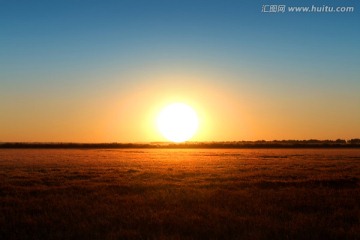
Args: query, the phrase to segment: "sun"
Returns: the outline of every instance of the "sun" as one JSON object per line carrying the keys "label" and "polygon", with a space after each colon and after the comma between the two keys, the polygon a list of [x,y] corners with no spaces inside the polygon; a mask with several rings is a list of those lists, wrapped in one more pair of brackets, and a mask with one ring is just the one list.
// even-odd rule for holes
{"label": "sun", "polygon": [[197,130],[199,126],[199,122],[197,114],[194,109],[187,105],[182,103],[174,103],[165,107],[159,114],[156,121],[158,129],[164,137],[170,141],[175,142],[183,142],[188,140],[193,137]]}

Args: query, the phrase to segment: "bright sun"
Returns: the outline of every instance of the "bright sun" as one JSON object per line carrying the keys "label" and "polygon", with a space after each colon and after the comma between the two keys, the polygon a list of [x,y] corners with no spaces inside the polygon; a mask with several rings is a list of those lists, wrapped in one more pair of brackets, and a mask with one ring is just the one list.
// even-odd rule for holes
{"label": "bright sun", "polygon": [[198,116],[194,110],[189,106],[185,104],[181,103],[174,103],[162,109],[157,118],[157,127],[164,137],[170,141],[175,142],[183,142],[191,138],[196,132],[198,128],[199,124]]}

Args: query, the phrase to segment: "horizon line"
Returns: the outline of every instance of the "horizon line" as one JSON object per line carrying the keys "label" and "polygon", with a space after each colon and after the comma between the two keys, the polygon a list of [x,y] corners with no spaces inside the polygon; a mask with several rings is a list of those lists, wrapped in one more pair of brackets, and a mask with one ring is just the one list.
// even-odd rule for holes
{"label": "horizon line", "polygon": [[74,149],[78,148],[93,149],[99,149],[103,148],[108,149],[135,148],[152,148],[156,149],[167,148],[241,148],[360,148],[360,141],[359,137],[354,139],[346,140],[342,139],[332,140],[319,140],[315,139],[303,140],[277,140],[267,141],[263,140],[251,141],[217,141],[219,142],[212,141],[202,142],[188,141],[179,143],[173,142],[158,142],[136,143],[121,143],[115,142],[103,143],[57,142],[0,142],[0,148],[5,149],[13,148],[14,149],[18,148],[55,149]]}
{"label": "horizon line", "polygon": [[113,141],[105,142],[92,142],[70,141],[0,141],[0,144],[57,144],[175,144],[198,143],[235,143],[268,142],[307,142],[312,141],[323,142],[327,142],[346,141],[346,142],[354,140],[360,140],[360,136],[353,138],[347,138],[325,139],[318,139],[314,138],[304,139],[279,139],[267,140],[263,139],[253,140],[219,140],[197,141],[186,141],[182,142],[162,141],[148,141],[140,142],[142,141],[124,142]]}

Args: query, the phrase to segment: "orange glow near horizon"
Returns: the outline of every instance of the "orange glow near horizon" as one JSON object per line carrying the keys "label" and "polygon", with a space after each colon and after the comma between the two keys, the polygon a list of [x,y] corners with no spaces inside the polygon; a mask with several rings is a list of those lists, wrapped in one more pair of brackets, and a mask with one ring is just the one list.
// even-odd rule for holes
{"label": "orange glow near horizon", "polygon": [[141,85],[134,86],[129,92],[122,97],[122,101],[118,101],[117,106],[113,106],[118,110],[114,116],[110,119],[108,132],[109,138],[114,139],[118,138],[120,142],[152,142],[174,140],[165,137],[159,130],[157,126],[156,120],[160,112],[169,105],[173,103],[184,103],[194,109],[197,115],[199,127],[194,135],[189,140],[194,141],[210,141],[235,140],[235,137],[231,138],[231,134],[236,134],[241,139],[245,139],[249,129],[246,125],[246,118],[240,115],[242,108],[234,96],[217,84],[210,85],[205,83],[213,79],[205,74],[194,74],[174,73],[174,71],[170,74],[154,74],[152,77],[136,76],[136,79],[144,79]]}
{"label": "orange glow near horizon", "polygon": [[[190,141],[228,141],[290,139],[305,139],[316,138],[320,139],[355,138],[358,132],[355,127],[340,128],[341,121],[337,121],[338,115],[331,115],[330,104],[318,109],[313,103],[313,108],[303,108],[303,101],[310,101],[314,98],[299,101],[295,97],[289,102],[283,102],[280,97],[270,95],[260,87],[243,84],[235,85],[240,77],[234,75],[232,81],[230,76],[207,69],[200,71],[186,71],[170,69],[166,71],[157,70],[155,67],[111,76],[106,80],[114,84],[103,89],[98,88],[79,94],[75,92],[66,99],[61,95],[50,98],[45,91],[35,99],[30,99],[26,102],[14,102],[11,109],[5,111],[0,123],[8,128],[3,128],[0,135],[0,141],[41,142],[160,142],[165,140],[164,136],[159,132],[156,126],[156,119],[160,111],[170,104],[176,102],[184,103],[192,107],[197,113],[199,122],[199,128]],[[117,84],[118,79],[125,79],[128,84],[125,89]],[[327,116],[329,121],[324,124],[318,116],[321,109],[323,116]],[[349,121],[349,126],[356,126],[356,122]],[[252,78],[244,76],[245,80],[249,82]],[[234,84],[228,85],[229,78]],[[94,77],[93,82],[100,81]]]}

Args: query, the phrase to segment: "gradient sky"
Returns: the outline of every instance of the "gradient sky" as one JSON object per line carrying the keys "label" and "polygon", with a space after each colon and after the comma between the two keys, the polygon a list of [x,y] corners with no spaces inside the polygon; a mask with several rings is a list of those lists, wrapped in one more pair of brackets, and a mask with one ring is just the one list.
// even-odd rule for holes
{"label": "gradient sky", "polygon": [[[351,0],[311,1],[265,1],[157,0],[82,1],[78,0],[24,1],[10,0],[0,2],[0,141],[103,142],[133,142],[164,141],[154,126],[156,115],[166,104],[176,101],[185,102],[194,107],[200,116],[200,130],[192,140],[213,141],[292,139],[347,139],[360,137],[360,2]],[[355,6],[354,13],[261,13],[262,4],[285,4],[289,6]]]}

